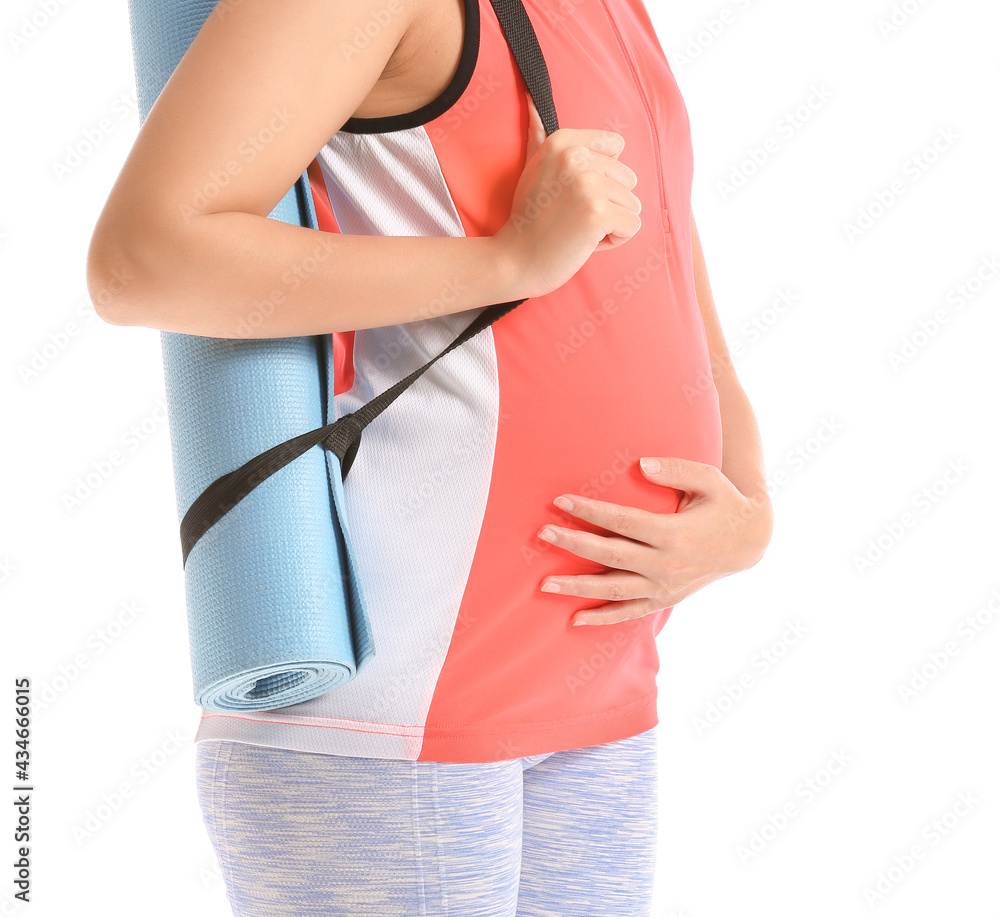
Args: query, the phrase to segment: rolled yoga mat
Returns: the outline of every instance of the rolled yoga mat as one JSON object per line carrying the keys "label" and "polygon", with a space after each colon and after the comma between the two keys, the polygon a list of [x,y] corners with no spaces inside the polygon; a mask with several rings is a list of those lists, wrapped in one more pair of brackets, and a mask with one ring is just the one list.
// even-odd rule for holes
{"label": "rolled yoga mat", "polygon": [[[372,633],[347,532],[340,458],[317,444],[259,484],[202,535],[187,557],[184,569],[194,695],[199,706],[222,711],[270,710],[310,700],[352,679],[374,654]],[[268,339],[225,339],[161,332],[161,339],[173,464],[179,519],[210,483],[268,449],[335,420],[333,343],[331,335]],[[216,0],[128,0],[140,121],[144,122],[160,92],[216,4]],[[307,173],[303,174],[268,217],[318,229]]]}

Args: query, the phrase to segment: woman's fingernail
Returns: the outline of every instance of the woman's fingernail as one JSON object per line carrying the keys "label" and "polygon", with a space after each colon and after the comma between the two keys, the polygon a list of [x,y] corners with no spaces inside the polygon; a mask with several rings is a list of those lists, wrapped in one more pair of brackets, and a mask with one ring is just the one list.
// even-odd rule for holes
{"label": "woman's fingernail", "polygon": [[556,542],[556,534],[551,528],[547,527],[539,532],[538,537],[549,542]]}
{"label": "woman's fingernail", "polygon": [[546,582],[540,587],[541,591],[553,593],[557,593],[561,591],[561,587],[558,583],[550,582]]}
{"label": "woman's fingernail", "polygon": [[579,625],[585,625],[588,623],[586,619],[578,618],[580,619],[575,619],[571,622],[574,626]]}
{"label": "woman's fingernail", "polygon": [[573,501],[564,496],[559,496],[554,499],[553,502],[557,507],[565,511],[572,511],[574,507]]}
{"label": "woman's fingernail", "polygon": [[661,469],[660,462],[655,458],[642,457],[644,458],[640,458],[640,464],[642,468],[646,473],[653,474],[658,473]]}

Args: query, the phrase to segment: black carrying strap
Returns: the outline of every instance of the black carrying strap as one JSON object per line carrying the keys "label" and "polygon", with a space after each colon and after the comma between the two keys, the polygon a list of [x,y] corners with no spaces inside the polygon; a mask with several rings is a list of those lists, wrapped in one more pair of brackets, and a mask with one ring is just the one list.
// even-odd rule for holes
{"label": "black carrying strap", "polygon": [[[342,477],[346,477],[357,451],[363,429],[436,361],[525,301],[525,299],[488,306],[439,354],[360,408],[325,426],[309,431],[275,446],[256,456],[238,468],[219,477],[195,499],[185,514],[180,529],[184,566],[192,549],[203,534],[263,481],[317,444],[335,453],[340,460]],[[547,68],[532,25],[521,0],[491,0],[499,22],[548,136],[559,128]]]}

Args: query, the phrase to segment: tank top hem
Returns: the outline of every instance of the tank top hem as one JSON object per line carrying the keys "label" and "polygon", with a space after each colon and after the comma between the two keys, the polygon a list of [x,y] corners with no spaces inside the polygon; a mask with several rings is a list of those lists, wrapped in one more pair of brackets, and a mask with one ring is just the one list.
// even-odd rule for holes
{"label": "tank top hem", "polygon": [[429,727],[343,721],[325,722],[323,717],[289,717],[283,713],[262,714],[251,712],[232,714],[204,710],[193,742],[228,741],[282,748],[304,752],[347,756],[468,763],[484,763],[607,743],[636,735],[658,725],[656,689],[635,701],[598,713],[555,722],[515,724],[486,724],[480,730],[472,726]]}

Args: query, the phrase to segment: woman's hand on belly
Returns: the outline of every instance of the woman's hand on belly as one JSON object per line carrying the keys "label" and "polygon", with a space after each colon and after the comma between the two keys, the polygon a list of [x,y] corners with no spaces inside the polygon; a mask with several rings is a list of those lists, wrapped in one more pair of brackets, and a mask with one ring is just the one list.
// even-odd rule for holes
{"label": "woman's hand on belly", "polygon": [[[541,586],[542,591],[603,600],[607,603],[575,613],[572,624],[610,624],[651,614],[670,607],[713,581],[751,567],[761,559],[771,536],[773,518],[768,496],[752,498],[743,495],[723,473],[713,465],[672,457],[641,460],[653,467],[642,472],[651,483],[684,492],[676,513],[658,513],[570,494],[559,496],[552,502],[563,511],[615,534],[605,536],[577,529],[547,525],[538,532],[539,538],[551,531],[555,537],[544,539],[577,555],[612,568],[606,573],[546,577]],[[661,470],[654,471],[656,461]]]}

